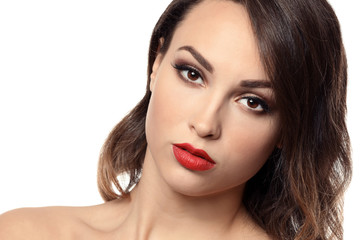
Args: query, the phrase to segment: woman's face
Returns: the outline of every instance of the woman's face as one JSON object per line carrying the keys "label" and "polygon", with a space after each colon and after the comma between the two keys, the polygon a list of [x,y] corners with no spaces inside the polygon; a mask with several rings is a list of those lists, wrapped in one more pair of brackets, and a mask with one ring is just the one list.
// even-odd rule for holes
{"label": "woman's face", "polygon": [[[242,189],[247,181],[262,167],[278,142],[279,136],[279,122],[272,87],[261,63],[257,45],[247,13],[242,5],[229,1],[207,0],[196,6],[178,26],[166,54],[159,54],[154,63],[150,87],[152,94],[147,115],[146,130],[149,157],[157,169],[156,173],[173,189],[183,194],[194,196],[200,196],[217,193],[236,188]],[[198,153],[189,154],[190,149],[187,144],[206,151],[214,163],[198,158],[204,156]]]}

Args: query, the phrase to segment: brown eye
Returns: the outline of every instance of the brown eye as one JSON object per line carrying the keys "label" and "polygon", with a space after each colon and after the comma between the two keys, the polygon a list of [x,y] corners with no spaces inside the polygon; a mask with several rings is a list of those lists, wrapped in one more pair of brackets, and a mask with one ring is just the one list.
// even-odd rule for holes
{"label": "brown eye", "polygon": [[199,76],[200,77],[196,72],[189,70],[188,69],[187,77],[189,80],[194,81],[198,80]]}
{"label": "brown eye", "polygon": [[174,64],[173,66],[178,72],[181,77],[184,81],[196,84],[204,85],[204,81],[200,72],[195,68],[191,66],[187,65],[180,65]]}
{"label": "brown eye", "polygon": [[253,99],[247,99],[247,106],[254,109],[259,108],[257,107],[261,104],[258,102]]}
{"label": "brown eye", "polygon": [[239,104],[240,103],[250,110],[254,111],[255,112],[264,112],[268,113],[270,112],[270,108],[269,107],[265,101],[257,97],[253,96],[247,96],[249,97],[244,97],[239,100]]}

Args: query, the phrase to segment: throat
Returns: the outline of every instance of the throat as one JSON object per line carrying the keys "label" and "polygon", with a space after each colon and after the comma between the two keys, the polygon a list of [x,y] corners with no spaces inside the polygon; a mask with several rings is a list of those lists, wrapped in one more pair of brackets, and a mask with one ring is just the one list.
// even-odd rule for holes
{"label": "throat", "polygon": [[[124,226],[134,234],[140,234],[138,239],[150,239],[145,237],[153,236],[151,239],[173,239],[174,236],[184,236],[179,239],[209,239],[218,234],[225,236],[228,232],[232,232],[233,226],[237,226],[242,218],[247,215],[245,209],[242,204],[242,198],[243,186],[239,186],[223,192],[214,194],[197,195],[197,196],[186,194],[177,188],[183,179],[177,177],[187,171],[178,167],[173,168],[168,170],[175,173],[176,177],[169,175],[163,176],[164,172],[160,170],[148,150],[144,161],[142,175],[139,182],[130,194],[130,201],[128,214],[124,222]],[[167,236],[167,238],[159,237],[161,236]],[[227,239],[219,237],[218,239]]]}
{"label": "throat", "polygon": [[141,235],[139,239],[151,239],[146,237],[152,236],[156,239],[162,239],[160,236],[168,236],[164,239],[173,239],[173,236],[182,236],[178,239],[209,239],[218,235],[219,237],[213,239],[227,239],[223,237],[238,227],[246,223],[245,219],[249,217],[241,203],[235,204],[233,208],[229,209],[230,203],[227,201],[223,201],[220,196],[196,197],[185,196],[177,193],[170,197],[165,197],[165,195],[148,192],[148,188],[141,180],[131,194],[132,207],[128,219],[128,226]]}

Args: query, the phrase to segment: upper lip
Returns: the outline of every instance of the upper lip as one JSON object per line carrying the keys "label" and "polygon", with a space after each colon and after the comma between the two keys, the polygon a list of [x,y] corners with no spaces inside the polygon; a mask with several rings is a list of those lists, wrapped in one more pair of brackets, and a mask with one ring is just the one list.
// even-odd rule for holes
{"label": "upper lip", "polygon": [[201,149],[198,149],[192,146],[191,144],[187,143],[181,143],[179,144],[174,144],[174,145],[191,153],[192,154],[202,158],[210,162],[215,164],[215,161],[206,153],[207,152]]}

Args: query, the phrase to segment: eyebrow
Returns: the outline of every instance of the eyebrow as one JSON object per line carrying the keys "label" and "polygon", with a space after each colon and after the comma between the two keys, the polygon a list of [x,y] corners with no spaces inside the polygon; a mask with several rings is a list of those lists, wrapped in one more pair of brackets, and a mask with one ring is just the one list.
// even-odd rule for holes
{"label": "eyebrow", "polygon": [[[191,46],[183,46],[179,48],[178,51],[183,50],[188,51],[204,68],[211,73],[213,73],[214,69],[212,65],[193,47]],[[270,81],[262,80],[243,80],[242,82],[241,80],[240,86],[246,88],[272,88],[272,85]]]}
{"label": "eyebrow", "polygon": [[213,67],[198,51],[191,46],[184,46],[182,47],[181,47],[177,50],[184,50],[189,52],[204,68],[211,73],[213,73]]}
{"label": "eyebrow", "polygon": [[241,80],[240,86],[246,88],[272,88],[272,85],[270,81],[262,80],[243,80],[242,82]]}

